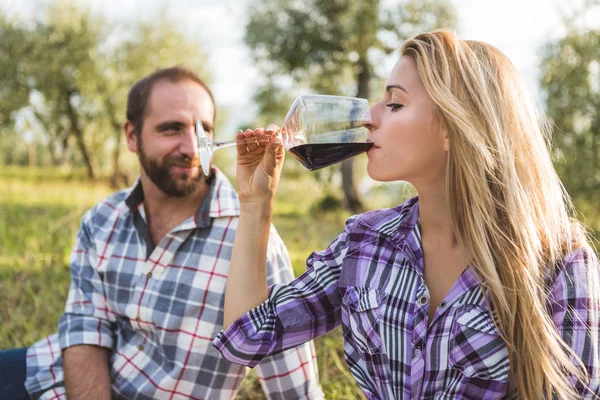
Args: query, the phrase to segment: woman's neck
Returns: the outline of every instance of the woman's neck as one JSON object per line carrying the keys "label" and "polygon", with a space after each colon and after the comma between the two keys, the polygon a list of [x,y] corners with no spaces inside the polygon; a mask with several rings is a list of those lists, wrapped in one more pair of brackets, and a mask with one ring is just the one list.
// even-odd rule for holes
{"label": "woman's neck", "polygon": [[454,230],[450,208],[445,192],[445,186],[441,185],[432,185],[427,187],[416,188],[419,195],[419,206],[421,233],[423,237],[425,236],[429,239],[435,238],[436,242],[452,247],[458,246],[456,234]]}

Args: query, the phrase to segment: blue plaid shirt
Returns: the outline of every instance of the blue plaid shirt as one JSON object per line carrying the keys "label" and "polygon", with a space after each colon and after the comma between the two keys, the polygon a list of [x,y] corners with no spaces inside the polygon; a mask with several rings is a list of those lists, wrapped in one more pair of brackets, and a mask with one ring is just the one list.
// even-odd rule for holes
{"label": "blue plaid shirt", "polygon": [[[36,343],[28,349],[26,388],[32,397],[38,399],[65,399],[63,363],[61,350],[78,345],[93,345],[109,349],[110,371],[113,398],[140,399],[229,399],[234,397],[246,373],[246,368],[227,361],[211,345],[211,341],[222,328],[224,293],[232,247],[239,215],[239,204],[236,192],[223,174],[216,169],[210,191],[197,213],[172,230],[153,249],[145,221],[142,186],[139,182],[131,188],[112,195],[84,215],[71,256],[71,284],[65,311],[59,322],[59,332]],[[262,387],[271,399],[322,399],[323,394],[319,384],[314,348],[310,343],[265,360],[256,369]],[[287,250],[277,232],[272,227],[267,261],[269,284],[288,282],[294,278]]]}

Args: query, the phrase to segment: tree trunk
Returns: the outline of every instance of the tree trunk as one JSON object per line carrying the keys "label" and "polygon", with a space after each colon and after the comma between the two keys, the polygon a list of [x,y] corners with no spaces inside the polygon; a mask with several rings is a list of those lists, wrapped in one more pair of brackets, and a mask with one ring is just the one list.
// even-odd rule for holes
{"label": "tree trunk", "polygon": [[49,140],[48,145],[48,149],[51,161],[51,165],[54,166],[60,165],[58,159],[56,152],[58,133],[59,129],[57,124],[59,123],[53,124],[51,118],[46,118],[43,113],[40,112],[34,108],[33,111],[33,115],[46,131],[48,135]]}
{"label": "tree trunk", "polygon": [[113,167],[112,175],[111,180],[111,186],[114,188],[118,188],[122,185],[125,184],[127,179],[121,169],[120,162],[120,157],[122,137],[122,133],[119,131],[115,131],[115,136],[116,142],[112,157]]}
{"label": "tree trunk", "polygon": [[32,141],[28,143],[28,166],[31,168],[36,167],[37,163],[37,151],[36,142],[32,140]]}
{"label": "tree trunk", "polygon": [[109,119],[115,135],[116,144],[112,156],[112,160],[113,166],[112,171],[111,184],[113,188],[118,188],[122,185],[127,184],[127,178],[121,169],[120,160],[121,146],[123,133],[121,125],[118,122],[114,105],[108,98],[104,101],[109,115]]}
{"label": "tree trunk", "polygon": [[[353,213],[358,213],[364,210],[364,207],[357,189],[353,171],[354,159],[350,158],[342,162],[341,166],[342,178],[342,187],[344,194],[344,206]],[[369,95],[369,84],[371,77],[371,73],[370,66],[365,56],[360,58],[358,62],[360,67],[360,71],[357,76],[358,89],[356,97],[368,99]]]}
{"label": "tree trunk", "polygon": [[69,145],[69,140],[70,134],[68,130],[67,131],[66,129],[61,138],[61,151],[60,155],[61,159],[61,165],[65,167],[70,167],[71,165],[71,158],[70,153],[71,153]]}
{"label": "tree trunk", "polygon": [[71,132],[75,137],[77,145],[81,153],[85,166],[87,170],[88,178],[92,179],[96,179],[96,174],[95,169],[92,163],[91,155],[84,141],[83,132],[79,124],[78,116],[71,103],[71,94],[68,94],[65,99],[66,103],[66,108],[71,127]]}
{"label": "tree trunk", "polygon": [[59,165],[59,161],[56,152],[57,142],[55,134],[51,134],[50,133],[49,138],[48,148],[52,166],[55,167]]}

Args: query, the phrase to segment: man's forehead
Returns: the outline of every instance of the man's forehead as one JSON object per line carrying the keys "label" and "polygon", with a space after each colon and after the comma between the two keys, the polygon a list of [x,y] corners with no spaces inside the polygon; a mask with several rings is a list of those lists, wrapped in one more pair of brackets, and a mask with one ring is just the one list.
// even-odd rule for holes
{"label": "man's forehead", "polygon": [[189,113],[194,114],[193,118],[213,121],[215,112],[213,102],[208,92],[202,85],[190,80],[176,81],[162,80],[157,82],[152,89],[148,103],[147,115],[149,116],[154,113],[159,113],[161,114],[166,112],[187,114]]}

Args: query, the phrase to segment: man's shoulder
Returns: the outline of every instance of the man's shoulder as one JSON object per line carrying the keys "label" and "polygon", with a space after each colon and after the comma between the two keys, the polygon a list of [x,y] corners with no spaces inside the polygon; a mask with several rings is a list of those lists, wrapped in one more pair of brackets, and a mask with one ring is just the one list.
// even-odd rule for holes
{"label": "man's shoulder", "polygon": [[112,219],[111,216],[119,214],[122,210],[127,209],[125,202],[131,192],[132,187],[130,187],[111,194],[99,202],[97,203],[84,214],[84,222],[88,222],[97,225],[102,225],[108,220]]}
{"label": "man's shoulder", "polygon": [[212,197],[210,207],[210,217],[214,218],[233,217],[238,217],[240,213],[240,209],[239,198],[236,190],[229,180],[226,175],[217,168],[213,167],[216,176],[213,184]]}

